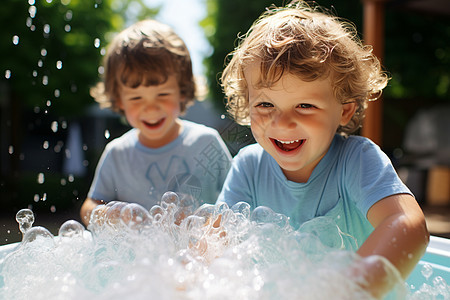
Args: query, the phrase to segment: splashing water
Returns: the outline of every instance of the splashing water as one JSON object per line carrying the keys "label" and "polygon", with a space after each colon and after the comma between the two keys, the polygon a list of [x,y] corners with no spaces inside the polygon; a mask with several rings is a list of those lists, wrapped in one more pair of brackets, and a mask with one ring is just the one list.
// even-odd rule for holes
{"label": "splashing water", "polygon": [[16,215],[16,220],[19,224],[19,228],[23,235],[31,228],[35,220],[34,215],[32,211],[28,209],[20,209]]}
{"label": "splashing water", "polygon": [[[0,263],[0,299],[85,299],[89,297],[99,299],[288,299],[374,299],[361,288],[360,279],[351,276],[351,270],[361,259],[353,252],[344,250],[346,240],[333,222],[325,218],[318,218],[306,223],[298,230],[293,230],[285,216],[276,213],[264,206],[251,211],[247,203],[239,203],[230,208],[225,204],[203,205],[194,212],[190,212],[175,193],[166,193],[160,204],[148,211],[139,205],[113,201],[99,206],[92,212],[87,232],[80,223],[73,220],[67,221],[60,227],[58,236],[54,237],[43,227],[32,227],[34,220],[32,211],[25,209],[18,212],[16,218],[23,236],[23,242]],[[388,263],[379,257],[396,285],[389,299],[440,299],[438,295],[448,295],[449,287],[441,277],[432,279],[432,286],[425,286],[412,295],[399,278],[398,272]],[[319,239],[316,234],[327,235]],[[430,273],[427,268],[424,277]]]}

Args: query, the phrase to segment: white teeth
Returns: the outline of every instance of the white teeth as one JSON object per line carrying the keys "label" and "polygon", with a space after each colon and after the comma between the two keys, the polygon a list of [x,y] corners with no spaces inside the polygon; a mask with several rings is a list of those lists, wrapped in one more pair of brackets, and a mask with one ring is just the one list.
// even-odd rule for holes
{"label": "white teeth", "polygon": [[279,140],[277,141],[283,144],[291,144],[297,142],[301,141],[300,140],[288,141],[283,141]]}

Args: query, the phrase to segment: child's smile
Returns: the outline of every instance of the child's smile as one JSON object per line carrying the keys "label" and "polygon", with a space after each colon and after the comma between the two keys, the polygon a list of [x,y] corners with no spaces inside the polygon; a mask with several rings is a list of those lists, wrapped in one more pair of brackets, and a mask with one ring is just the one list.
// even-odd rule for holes
{"label": "child's smile", "polygon": [[164,122],[166,118],[161,118],[161,119],[153,121],[154,120],[147,121],[143,121],[144,124],[150,129],[156,129],[160,127],[161,127]]}
{"label": "child's smile", "polygon": [[288,141],[284,141],[271,138],[273,139],[271,139],[277,148],[278,147],[281,151],[290,152],[295,150],[299,150],[301,148],[305,141],[305,139],[296,140]]}

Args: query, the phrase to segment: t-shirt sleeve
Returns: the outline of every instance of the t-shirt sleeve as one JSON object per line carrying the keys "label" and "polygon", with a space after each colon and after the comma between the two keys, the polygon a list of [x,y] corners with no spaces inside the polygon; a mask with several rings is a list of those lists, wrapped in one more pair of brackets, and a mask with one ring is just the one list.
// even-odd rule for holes
{"label": "t-shirt sleeve", "polygon": [[347,191],[356,202],[357,206],[366,217],[370,208],[377,202],[382,199],[392,195],[405,193],[413,195],[407,187],[401,180],[397,174],[388,156],[375,144],[368,139],[364,139],[359,143],[355,143],[355,146],[350,150],[350,154],[347,158],[346,179],[347,177]]}
{"label": "t-shirt sleeve", "polygon": [[98,163],[95,173],[93,181],[88,194],[89,198],[97,200],[102,200],[106,202],[117,200],[115,185],[113,176],[117,171],[114,167],[115,165],[113,161],[112,153],[108,147],[106,147]]}
{"label": "t-shirt sleeve", "polygon": [[249,203],[253,208],[254,206],[252,187],[250,180],[254,177],[251,173],[254,168],[251,167],[251,160],[247,156],[245,152],[241,150],[234,158],[232,162],[231,168],[226,178],[221,192],[218,198],[217,203],[221,202],[225,202],[230,207],[239,202],[245,202]]}

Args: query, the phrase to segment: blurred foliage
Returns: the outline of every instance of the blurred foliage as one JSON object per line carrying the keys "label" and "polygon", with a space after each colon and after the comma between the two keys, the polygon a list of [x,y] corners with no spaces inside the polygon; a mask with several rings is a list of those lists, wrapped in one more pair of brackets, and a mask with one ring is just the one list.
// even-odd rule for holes
{"label": "blurred foliage", "polygon": [[432,100],[439,100],[450,101],[450,16],[438,16],[415,12],[406,11],[398,9],[391,9],[387,8],[386,19],[385,65],[392,77],[390,85],[386,91],[386,97],[395,98],[424,98]]}
{"label": "blurred foliage", "polygon": [[[41,208],[47,210],[58,202],[58,209],[63,209],[84,198],[90,185],[92,171],[98,159],[99,153],[95,146],[107,141],[82,141],[86,162],[96,162],[88,165],[90,170],[88,176],[83,176],[62,184],[68,174],[62,174],[63,161],[67,155],[66,142],[71,122],[79,121],[90,126],[84,130],[92,134],[95,121],[84,119],[87,107],[96,104],[89,94],[89,89],[99,81],[99,70],[106,47],[115,33],[138,20],[154,16],[160,9],[147,7],[143,0],[7,0],[2,2],[0,14],[0,71],[2,75],[0,79],[0,147],[1,153],[0,172],[0,199],[2,206],[17,209],[30,205],[37,210]],[[45,183],[39,185],[36,180],[38,174],[45,174]],[[36,194],[42,196],[45,192],[47,200],[35,199]],[[108,121],[104,117],[98,121],[105,125]]]}
{"label": "blurred foliage", "polygon": [[213,52],[211,56],[205,59],[206,70],[211,97],[216,106],[219,111],[224,112],[224,102],[222,92],[218,82],[222,71],[226,64],[226,57],[237,45],[236,40],[238,36],[246,33],[252,24],[264,10],[264,8],[272,4],[281,5],[283,1],[263,0],[250,0],[246,1],[224,0],[207,0],[207,5],[208,17],[203,20],[201,24],[204,29],[208,39],[213,48]]}
{"label": "blurred foliage", "polygon": [[25,108],[40,107],[50,111],[59,116],[65,116],[69,117],[78,115],[84,111],[86,105],[92,104],[92,99],[89,95],[89,88],[98,81],[98,70],[104,49],[108,42],[108,33],[119,31],[125,26],[125,15],[136,19],[154,15],[158,10],[145,7],[143,1],[129,0],[52,0],[42,1],[9,0],[2,2],[0,13],[0,42],[2,46],[0,50],[0,69],[6,79],[14,99],[21,101]]}

